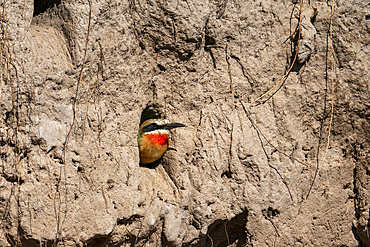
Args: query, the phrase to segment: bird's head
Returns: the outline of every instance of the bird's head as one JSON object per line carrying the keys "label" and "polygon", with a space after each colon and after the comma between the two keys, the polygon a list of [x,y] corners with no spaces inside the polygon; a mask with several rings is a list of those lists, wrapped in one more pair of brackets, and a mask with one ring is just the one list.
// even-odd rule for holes
{"label": "bird's head", "polygon": [[166,119],[149,119],[142,123],[139,129],[139,134],[138,138],[140,138],[144,135],[146,135],[152,142],[156,144],[163,145],[167,144],[171,129],[181,127],[185,127],[185,125],[180,123],[170,123],[170,121]]}

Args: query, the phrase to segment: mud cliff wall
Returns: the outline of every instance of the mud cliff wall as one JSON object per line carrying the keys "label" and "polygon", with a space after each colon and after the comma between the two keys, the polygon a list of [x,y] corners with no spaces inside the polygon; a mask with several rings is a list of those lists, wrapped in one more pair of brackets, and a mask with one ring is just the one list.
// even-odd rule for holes
{"label": "mud cliff wall", "polygon": [[[0,4],[1,21],[0,184],[0,246],[292,246],[369,246],[369,183],[370,119],[369,80],[370,6],[363,0],[302,1],[154,0],[54,1],[2,0]],[[160,116],[189,126],[173,131],[170,149],[155,169],[139,166],[136,136],[141,118],[150,115]]]}

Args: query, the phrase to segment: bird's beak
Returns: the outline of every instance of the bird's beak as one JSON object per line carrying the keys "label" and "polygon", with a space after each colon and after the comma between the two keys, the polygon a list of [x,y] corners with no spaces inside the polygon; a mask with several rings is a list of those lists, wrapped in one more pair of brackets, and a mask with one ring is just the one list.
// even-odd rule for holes
{"label": "bird's beak", "polygon": [[181,127],[186,127],[186,125],[179,123],[170,123],[165,125],[162,127],[169,130],[171,129]]}

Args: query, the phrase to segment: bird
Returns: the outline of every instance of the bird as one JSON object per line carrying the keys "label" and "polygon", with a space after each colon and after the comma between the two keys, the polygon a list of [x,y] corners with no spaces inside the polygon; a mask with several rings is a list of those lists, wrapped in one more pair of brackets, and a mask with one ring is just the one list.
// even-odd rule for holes
{"label": "bird", "polygon": [[145,121],[140,125],[137,139],[138,143],[140,160],[140,164],[145,165],[153,163],[159,160],[163,155],[167,151],[169,143],[170,130],[175,128],[182,127],[186,127],[186,125],[179,123],[172,123],[168,120],[163,118],[159,118],[157,119],[149,119]]}

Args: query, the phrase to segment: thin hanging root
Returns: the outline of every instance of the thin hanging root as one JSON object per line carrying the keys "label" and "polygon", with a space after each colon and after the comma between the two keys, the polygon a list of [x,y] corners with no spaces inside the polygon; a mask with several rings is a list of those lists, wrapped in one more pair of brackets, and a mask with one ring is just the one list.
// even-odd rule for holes
{"label": "thin hanging root", "polygon": [[280,150],[268,140],[266,136],[263,133],[256,123],[254,122],[250,116],[249,112],[248,112],[246,107],[242,101],[239,102],[242,104],[243,109],[247,115],[253,126],[255,126],[258,131],[263,137],[269,145],[273,147],[276,151],[289,158],[294,160],[303,165],[307,167],[309,167],[306,163],[299,160],[295,158],[290,155],[287,154]]}
{"label": "thin hanging root", "polygon": [[[330,22],[329,36],[330,44],[330,57],[332,74],[331,75],[331,84],[332,94],[331,109],[330,120],[328,130],[327,144],[325,153],[324,157],[326,158],[327,154],[329,148],[331,131],[333,119],[334,111],[334,102],[335,98],[334,91],[334,66],[333,55],[332,34],[332,27],[334,11],[334,5],[335,1],[333,0],[332,1],[331,15]],[[313,179],[306,197],[306,201],[307,200],[311,192],[313,186],[315,182],[319,169],[319,157],[318,156],[317,158],[317,163],[315,173]],[[319,154],[320,153],[317,153],[317,157]]]}
{"label": "thin hanging root", "polygon": [[[59,187],[63,177],[64,177],[65,189],[65,196],[67,199],[67,188],[66,184],[67,184],[65,173],[66,165],[66,152],[70,135],[76,123],[77,108],[79,101],[78,97],[79,93],[79,88],[81,83],[84,67],[86,61],[88,45],[91,26],[92,8],[92,2],[93,1],[89,0],[89,12],[88,27],[86,36],[85,49],[84,56],[78,81],[77,81],[75,97],[73,104],[73,119],[71,125],[67,134],[65,140],[63,147],[63,153],[62,157],[63,163],[63,170],[60,168],[58,184],[57,186]],[[65,209],[65,213],[62,223],[61,220],[61,189],[59,188],[57,193],[59,200],[59,205],[57,215],[57,229],[55,243],[59,241],[59,239],[62,235],[62,229],[66,219],[67,205]]]}
{"label": "thin hanging root", "polygon": [[233,82],[232,78],[231,69],[230,60],[229,62],[230,57],[228,53],[228,47],[226,44],[225,49],[226,57],[226,61],[228,65],[228,71],[230,83],[230,89],[232,96],[232,100],[234,103],[234,97]]}
{"label": "thin hanging root", "polygon": [[299,16],[298,33],[297,47],[295,55],[290,67],[288,70],[280,80],[271,88],[265,93],[253,101],[248,105],[250,105],[254,104],[256,102],[267,95],[279,85],[287,76],[290,72],[293,67],[298,56],[299,47],[301,32],[302,11],[303,5],[303,0],[301,0],[300,3],[300,8],[299,12],[300,12]]}
{"label": "thin hanging root", "polygon": [[330,25],[330,40],[331,44],[330,46],[330,50],[331,72],[332,70],[331,77],[331,88],[332,92],[331,109],[330,120],[328,130],[327,144],[324,158],[325,157],[327,156],[328,148],[329,150],[330,140],[331,130],[332,126],[334,111],[335,94],[334,89],[334,64],[333,57],[332,30],[332,22],[334,10],[334,0],[332,0],[331,20]]}

